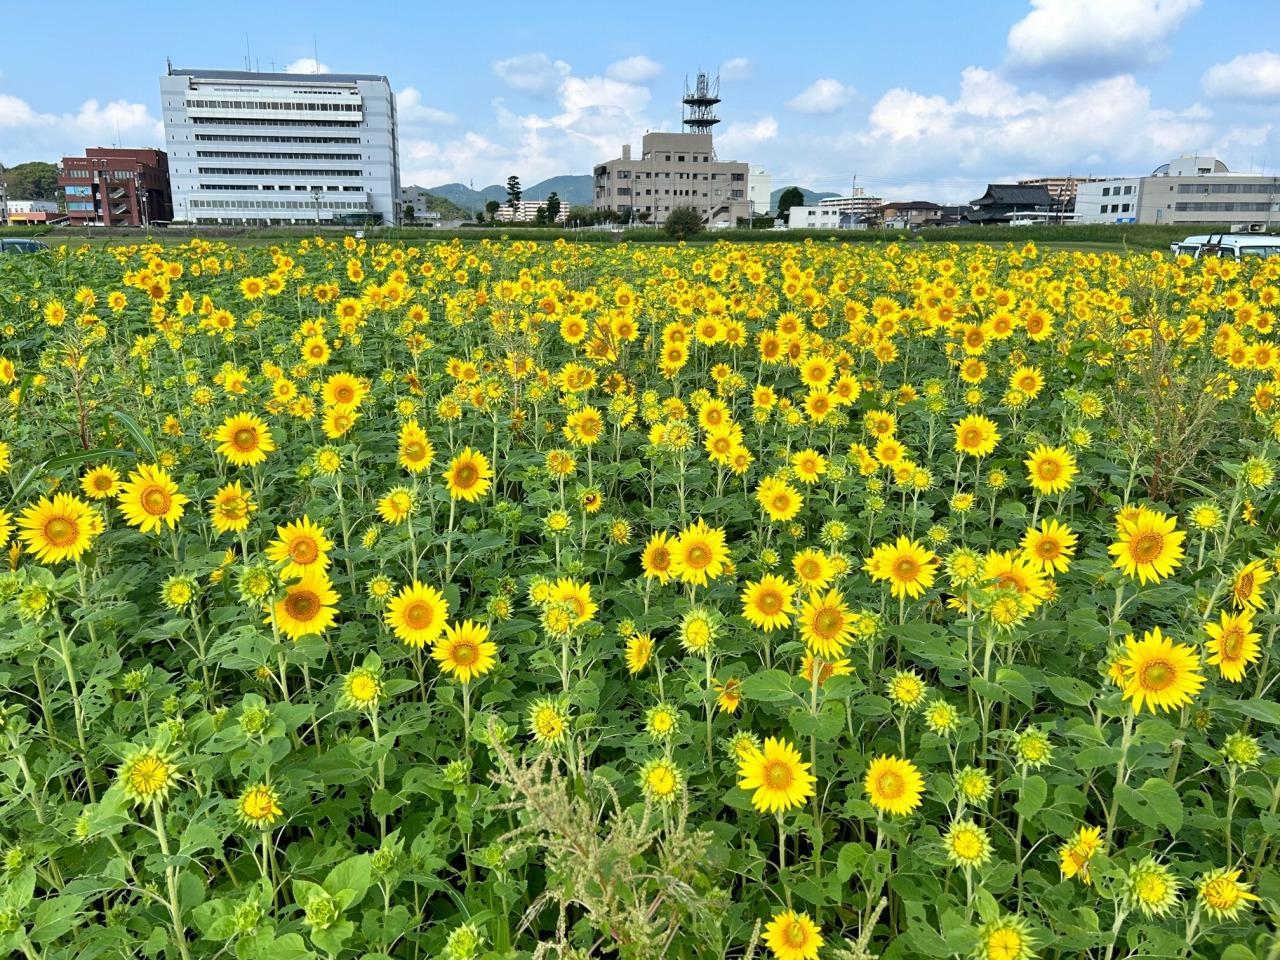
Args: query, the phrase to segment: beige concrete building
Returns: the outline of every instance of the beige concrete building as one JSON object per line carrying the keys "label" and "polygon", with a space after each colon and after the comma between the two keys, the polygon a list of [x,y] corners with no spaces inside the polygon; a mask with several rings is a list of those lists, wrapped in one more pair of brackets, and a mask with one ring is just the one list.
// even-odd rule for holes
{"label": "beige concrete building", "polygon": [[1115,178],[1079,185],[1075,213],[1078,222],[1089,223],[1200,224],[1217,225],[1224,229],[1266,231],[1280,223],[1280,177],[1229,171],[1225,163],[1215,157],[1190,155],[1177,158],[1156,168],[1150,176]]}
{"label": "beige concrete building", "polygon": [[621,157],[596,166],[593,172],[594,206],[597,210],[612,210],[624,218],[661,226],[674,208],[687,207],[697,209],[709,227],[736,226],[739,218],[748,218],[751,214],[749,195],[749,165],[744,162],[721,161],[716,158],[711,133],[648,133],[643,136],[640,157],[633,158],[630,144],[623,146]]}

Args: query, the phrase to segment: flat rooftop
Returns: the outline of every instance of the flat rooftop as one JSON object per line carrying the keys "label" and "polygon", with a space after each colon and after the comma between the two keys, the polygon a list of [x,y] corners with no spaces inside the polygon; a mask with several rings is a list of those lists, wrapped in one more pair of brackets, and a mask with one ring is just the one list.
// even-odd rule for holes
{"label": "flat rooftop", "polygon": [[359,81],[374,82],[389,82],[386,76],[371,74],[326,73],[309,74],[278,72],[264,72],[208,69],[176,68],[169,71],[170,76],[185,76],[200,79],[260,82],[305,83],[351,83]]}

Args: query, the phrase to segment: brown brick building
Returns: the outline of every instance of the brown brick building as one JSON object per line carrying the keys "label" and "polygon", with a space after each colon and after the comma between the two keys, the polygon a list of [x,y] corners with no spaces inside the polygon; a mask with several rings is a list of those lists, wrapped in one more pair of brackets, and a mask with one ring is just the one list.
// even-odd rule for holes
{"label": "brown brick building", "polygon": [[64,188],[68,221],[73,225],[136,226],[173,219],[167,156],[164,151],[153,149],[96,148],[88,148],[84,157],[63,157],[59,185]]}

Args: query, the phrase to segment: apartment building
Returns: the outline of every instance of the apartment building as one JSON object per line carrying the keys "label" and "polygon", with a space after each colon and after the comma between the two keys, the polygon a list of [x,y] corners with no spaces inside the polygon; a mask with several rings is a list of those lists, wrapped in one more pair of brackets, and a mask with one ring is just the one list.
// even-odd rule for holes
{"label": "apartment building", "polygon": [[882,198],[869,195],[861,188],[856,188],[849,197],[829,197],[820,199],[817,206],[821,209],[832,209],[851,215],[855,218],[864,218],[873,217],[883,202]]}
{"label": "apartment building", "polygon": [[73,225],[122,226],[142,226],[171,220],[173,215],[167,156],[164,151],[148,148],[141,149],[93,147],[87,149],[83,157],[63,157],[58,183],[64,192],[68,222]]}
{"label": "apartment building", "polygon": [[1076,203],[1076,220],[1087,223],[1159,223],[1220,226],[1224,228],[1266,230],[1280,223],[1280,177],[1231,172],[1222,160],[1208,156],[1186,155],[1161,165],[1146,177],[1111,178],[1079,186]]}
{"label": "apartment building", "polygon": [[[522,199],[513,206],[508,201],[502,201],[500,206],[494,215],[494,219],[499,222],[531,223],[536,220],[538,209],[547,207],[547,200],[534,200]],[[556,222],[563,223],[567,216],[570,204],[562,199]]]}
{"label": "apartment building", "polygon": [[160,84],[175,220],[198,223],[257,224],[353,223],[372,218],[395,224],[400,221],[400,191],[395,100],[387,77],[369,74],[299,74],[171,68]]}
{"label": "apartment building", "polygon": [[630,144],[623,146],[621,157],[596,166],[593,172],[594,208],[617,212],[623,219],[663,225],[673,209],[691,207],[698,211],[708,226],[736,226],[738,220],[750,217],[749,166],[746,162],[721,161],[715,156],[711,133],[648,133],[643,136],[640,157],[633,157]]}
{"label": "apartment building", "polygon": [[1046,188],[1060,210],[1069,211],[1073,209],[1080,184],[1097,182],[1107,178],[1095,177],[1055,176],[1042,177],[1030,178],[1017,181],[1018,186],[1042,186]]}

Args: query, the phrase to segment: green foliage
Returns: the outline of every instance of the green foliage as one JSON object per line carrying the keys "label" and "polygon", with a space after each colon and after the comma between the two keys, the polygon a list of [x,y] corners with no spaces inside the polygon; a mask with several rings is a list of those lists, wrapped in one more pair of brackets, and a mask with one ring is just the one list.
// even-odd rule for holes
{"label": "green foliage", "polygon": [[694,207],[675,207],[669,213],[663,225],[663,231],[666,236],[674,240],[687,240],[697,235],[704,229],[701,215]]}

